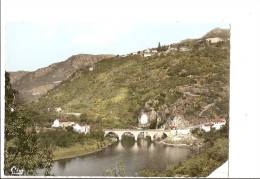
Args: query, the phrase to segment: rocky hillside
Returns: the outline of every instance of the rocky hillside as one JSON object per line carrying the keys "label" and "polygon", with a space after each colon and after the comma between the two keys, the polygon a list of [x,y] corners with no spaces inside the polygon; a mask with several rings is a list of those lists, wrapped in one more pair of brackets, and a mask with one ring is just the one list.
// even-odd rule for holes
{"label": "rocky hillside", "polygon": [[9,72],[10,76],[10,82],[13,84],[17,81],[21,79],[22,77],[28,73],[30,72],[26,71],[18,71],[16,72]]}
{"label": "rocky hillside", "polygon": [[21,97],[24,101],[29,102],[36,100],[41,96],[47,93],[51,89],[57,85],[64,80],[69,78],[74,72],[81,68],[94,66],[95,63],[103,59],[112,57],[112,55],[89,55],[81,54],[79,55],[75,55],[62,62],[56,63],[44,68],[42,68],[32,72],[11,72],[10,74],[11,78],[11,82],[14,88],[19,91]]}
{"label": "rocky hillside", "polygon": [[[91,122],[98,123],[102,123],[102,127],[122,127],[124,128],[138,125],[138,118],[141,112],[147,114],[151,123],[150,128],[158,127],[177,117],[178,121],[183,119],[185,125],[191,125],[211,120],[218,116],[228,117],[229,91],[229,38],[221,36],[222,40],[216,43],[208,43],[204,38],[191,40],[170,45],[159,51],[151,56],[145,57],[140,54],[132,55],[125,57],[114,57],[109,60],[103,60],[96,63],[94,70],[90,72],[89,68],[82,68],[69,77],[65,75],[67,79],[51,90],[32,106],[35,111],[39,111],[43,113],[48,113],[49,109],[53,109],[59,107],[63,110],[61,113],[73,112],[84,113]],[[55,70],[63,70],[54,65]],[[210,37],[217,37],[219,33],[212,33],[216,35]]]}

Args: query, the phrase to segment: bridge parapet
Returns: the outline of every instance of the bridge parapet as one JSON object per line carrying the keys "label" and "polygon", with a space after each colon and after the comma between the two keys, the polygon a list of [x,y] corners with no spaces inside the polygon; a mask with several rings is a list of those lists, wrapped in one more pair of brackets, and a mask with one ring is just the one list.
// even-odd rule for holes
{"label": "bridge parapet", "polygon": [[167,136],[170,135],[171,131],[172,130],[156,129],[104,129],[104,136],[106,136],[110,133],[113,133],[117,135],[119,142],[122,138],[122,137],[125,133],[129,133],[133,135],[135,139],[136,142],[137,140],[139,135],[142,133],[145,135],[143,136],[150,136],[152,141],[155,137],[155,135],[161,135],[166,134]]}

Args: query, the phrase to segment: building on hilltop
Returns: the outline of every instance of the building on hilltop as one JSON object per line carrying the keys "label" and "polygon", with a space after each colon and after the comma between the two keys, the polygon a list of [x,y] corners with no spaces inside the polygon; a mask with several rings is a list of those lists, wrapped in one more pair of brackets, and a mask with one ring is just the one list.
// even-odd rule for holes
{"label": "building on hilltop", "polygon": [[215,38],[208,38],[205,40],[209,43],[216,43],[224,41],[223,39],[218,37],[213,37]]}

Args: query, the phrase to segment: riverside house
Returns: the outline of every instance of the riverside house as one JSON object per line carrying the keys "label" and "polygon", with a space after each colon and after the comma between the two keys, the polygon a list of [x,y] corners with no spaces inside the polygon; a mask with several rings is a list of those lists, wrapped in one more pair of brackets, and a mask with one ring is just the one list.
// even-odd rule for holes
{"label": "riverside house", "polygon": [[89,125],[85,125],[81,126],[80,125],[76,123],[77,124],[73,125],[73,131],[80,133],[82,133],[86,134],[90,132],[90,126]]}
{"label": "riverside house", "polygon": [[72,127],[74,132],[87,134],[88,133],[90,132],[90,126],[88,125],[84,125],[82,126],[77,123],[69,121],[65,121],[62,119],[55,119],[52,125],[52,128],[65,128],[70,126]]}
{"label": "riverside house", "polygon": [[53,128],[59,128],[60,127],[65,128],[69,126],[73,126],[75,123],[70,121],[66,121],[63,119],[55,119],[52,125]]}

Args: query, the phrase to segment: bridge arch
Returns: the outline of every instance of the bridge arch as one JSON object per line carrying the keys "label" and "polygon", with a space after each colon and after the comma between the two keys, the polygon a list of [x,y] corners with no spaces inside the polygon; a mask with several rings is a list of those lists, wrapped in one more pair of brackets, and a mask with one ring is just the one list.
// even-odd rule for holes
{"label": "bridge arch", "polygon": [[149,136],[151,139],[151,141],[154,141],[155,138],[168,137],[171,133],[171,131],[168,131],[160,129],[153,129],[155,130],[149,129],[105,129],[104,131],[104,135],[105,137],[110,134],[114,134],[118,139],[120,141],[124,135],[129,135],[134,136],[135,141],[137,141],[138,137],[140,137],[142,134],[145,138]]}
{"label": "bridge arch", "polygon": [[165,139],[166,138],[170,135],[165,132],[163,132],[161,137],[163,138],[165,135]]}
{"label": "bridge arch", "polygon": [[110,135],[114,135],[119,141],[120,137],[117,133],[113,131],[108,131],[110,132],[105,132],[104,137],[109,137]]}
{"label": "bridge arch", "polygon": [[121,138],[121,140],[123,136],[130,136],[134,138],[136,141],[137,139],[138,136],[137,136],[133,133],[129,131],[125,131],[127,132],[122,133]]}

